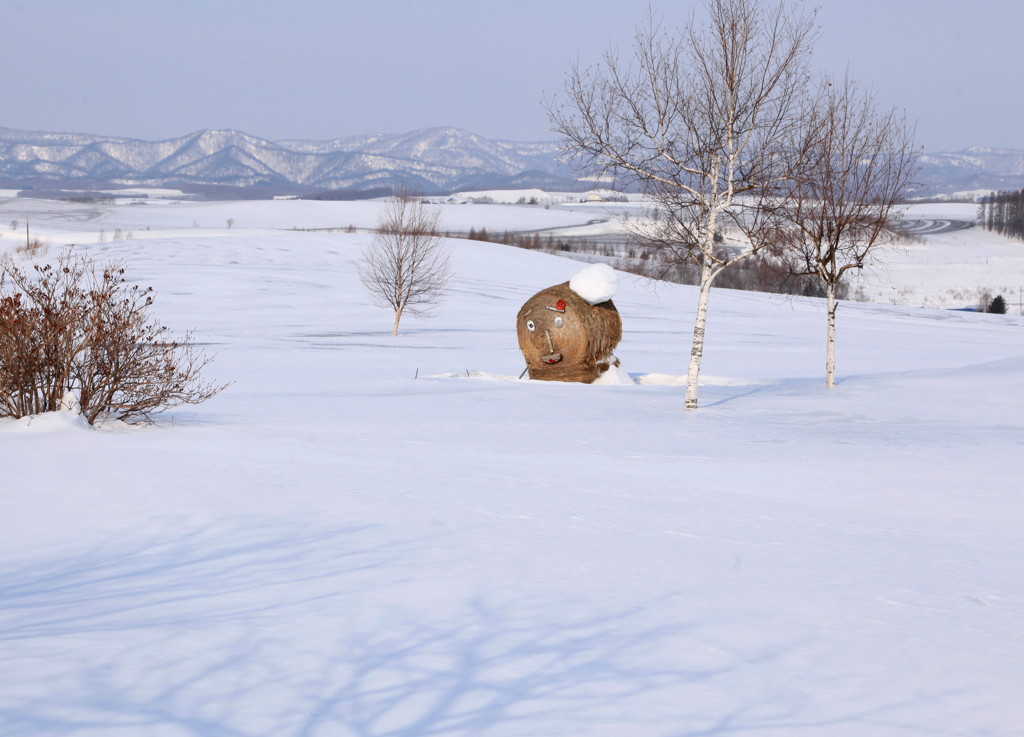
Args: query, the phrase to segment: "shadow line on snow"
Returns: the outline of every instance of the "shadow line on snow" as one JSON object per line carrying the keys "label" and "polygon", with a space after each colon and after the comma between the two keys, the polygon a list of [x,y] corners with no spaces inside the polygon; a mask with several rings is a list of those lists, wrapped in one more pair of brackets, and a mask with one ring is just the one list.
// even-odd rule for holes
{"label": "shadow line on snow", "polygon": [[[773,684],[805,642],[736,641],[735,625],[685,616],[687,596],[677,594],[640,605],[579,604],[521,591],[516,582],[496,581],[494,590],[421,607],[423,559],[452,533],[385,542],[376,525],[314,530],[306,527],[264,524],[230,529],[211,527],[124,543],[112,542],[83,553],[3,571],[0,582],[0,646],[20,664],[37,664],[19,674],[18,688],[0,696],[0,733],[10,737],[80,734],[191,734],[203,737],[478,737],[489,734],[643,734],[668,737],[722,737],[776,729],[817,736],[824,725],[870,725],[904,704],[881,705],[827,718],[804,716],[800,699],[779,706]],[[84,645],[100,637],[101,647]]]}

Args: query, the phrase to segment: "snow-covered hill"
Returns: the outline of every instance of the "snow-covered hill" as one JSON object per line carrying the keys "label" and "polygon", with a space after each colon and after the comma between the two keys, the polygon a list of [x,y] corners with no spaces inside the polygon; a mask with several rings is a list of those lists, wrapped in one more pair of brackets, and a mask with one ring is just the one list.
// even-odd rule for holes
{"label": "snow-covered hill", "polygon": [[1024,150],[973,147],[959,152],[922,154],[920,158],[921,169],[917,179],[924,187],[922,194],[927,195],[950,194],[983,190],[1012,191],[1024,188]]}
{"label": "snow-covered hill", "polygon": [[399,135],[368,135],[325,141],[268,141],[234,130],[204,130],[177,139],[155,142],[73,134],[51,134],[0,128],[0,179],[8,183],[50,181],[58,184],[77,181],[156,186],[193,184],[242,186],[273,185],[284,191],[295,190],[369,189],[405,183],[425,191],[451,191],[472,186],[510,185],[533,186],[570,182],[570,172],[556,161],[555,144],[494,141],[455,128],[432,128]]}
{"label": "snow-covered hill", "polygon": [[[36,185],[47,182],[162,186],[201,185],[226,185],[235,187],[272,186],[282,192],[344,189],[364,190],[405,184],[426,192],[449,192],[469,188],[517,187],[563,188],[573,183],[571,170],[559,161],[555,142],[519,142],[490,140],[469,132],[451,127],[424,129],[401,134],[367,134],[324,141],[286,140],[272,142],[235,130],[203,130],[172,140],[155,142],[102,136],[37,132],[0,128],[0,180],[11,186],[20,182]],[[961,152],[921,154],[920,195],[932,196],[983,190],[1024,188],[1024,150],[971,148]]]}
{"label": "snow-covered hill", "polygon": [[[82,252],[127,261],[129,278],[157,287],[156,316],[218,354],[207,375],[235,384],[208,404],[172,412],[153,427],[89,430],[58,414],[0,423],[0,734],[16,737],[206,737],[515,737],[531,736],[756,737],[1018,737],[1023,720],[1024,508],[1019,488],[1024,465],[1024,322],[1021,318],[846,302],[839,310],[839,386],[823,387],[825,309],[819,301],[723,291],[713,293],[699,410],[684,415],[678,378],[686,368],[695,290],[619,277],[623,368],[641,383],[600,386],[521,381],[515,312],[532,293],[573,276],[578,262],[487,243],[451,241],[456,281],[435,319],[403,322],[402,336],[390,337],[390,316],[369,304],[354,264],[369,235],[282,230],[373,217],[373,203],[256,203],[228,230],[229,202],[70,209],[68,218],[40,222],[40,232],[74,234]],[[97,229],[162,217],[144,239],[97,242]],[[556,223],[587,222],[575,211],[493,207]]]}

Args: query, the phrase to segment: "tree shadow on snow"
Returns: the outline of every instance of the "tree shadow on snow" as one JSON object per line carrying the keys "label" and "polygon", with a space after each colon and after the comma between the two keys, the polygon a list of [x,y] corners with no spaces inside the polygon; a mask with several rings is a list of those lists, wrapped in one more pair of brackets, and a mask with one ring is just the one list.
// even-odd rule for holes
{"label": "tree shadow on snow", "polygon": [[47,735],[193,735],[204,737],[481,737],[485,735],[659,735],[673,737],[752,734],[775,728],[817,737],[828,724],[866,724],[889,706],[846,714],[827,720],[804,715],[797,700],[777,702],[771,687],[800,643],[741,644],[719,622],[686,621],[677,596],[639,606],[586,605],[534,594],[512,593],[515,581],[489,592],[421,605],[423,561],[440,541],[434,538],[384,543],[374,526],[324,530],[265,525],[231,529],[209,528],[127,544],[111,543],[81,555],[5,571],[0,579],[0,649],[8,663],[6,694],[0,688],[0,733],[12,737]]}
{"label": "tree shadow on snow", "polygon": [[781,396],[817,394],[824,393],[826,389],[823,380],[808,378],[793,378],[778,380],[768,383],[745,385],[702,386],[700,390],[702,398],[701,407],[705,408],[718,407],[730,404],[739,400],[757,396],[777,395]]}
{"label": "tree shadow on snow", "polygon": [[[0,578],[0,641],[184,624],[234,618],[274,605],[265,592],[275,586],[300,587],[311,596],[323,596],[330,592],[315,584],[392,564],[404,553],[398,544],[365,548],[352,546],[348,541],[374,529],[368,525],[331,530],[290,529],[283,526],[260,525],[233,529],[195,528],[172,535],[156,534],[126,543],[113,540],[71,557],[48,560],[2,571]],[[285,602],[291,606],[299,602],[292,597]]]}

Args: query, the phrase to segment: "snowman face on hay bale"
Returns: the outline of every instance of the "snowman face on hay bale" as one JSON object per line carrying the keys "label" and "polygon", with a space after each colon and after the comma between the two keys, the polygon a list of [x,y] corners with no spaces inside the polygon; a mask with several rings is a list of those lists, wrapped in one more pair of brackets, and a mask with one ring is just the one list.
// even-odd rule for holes
{"label": "snowman face on hay bale", "polygon": [[596,264],[584,269],[567,282],[546,288],[533,296],[522,306],[517,316],[517,332],[520,349],[525,357],[530,379],[591,383],[612,365],[619,365],[612,353],[621,338],[621,318],[610,298],[617,290],[617,277],[612,269],[604,264]]}

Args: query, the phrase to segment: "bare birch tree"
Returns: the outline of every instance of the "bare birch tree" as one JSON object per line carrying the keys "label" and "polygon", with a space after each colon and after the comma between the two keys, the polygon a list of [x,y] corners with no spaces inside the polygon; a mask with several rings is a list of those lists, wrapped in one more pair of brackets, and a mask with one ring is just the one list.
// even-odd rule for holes
{"label": "bare birch tree", "polygon": [[[813,19],[781,3],[770,6],[763,0],[705,0],[710,22],[705,27],[692,22],[678,33],[667,33],[653,17],[635,33],[632,62],[623,62],[613,50],[606,53],[601,64],[585,69],[574,66],[567,77],[564,102],[547,106],[553,129],[562,137],[564,151],[588,174],[614,175],[621,184],[638,183],[656,207],[653,225],[633,233],[650,250],[653,263],[664,272],[689,261],[700,269],[700,286],[686,386],[686,409],[695,409],[711,284],[726,268],[764,248],[774,238],[773,211],[779,187],[795,164],[784,147],[798,118],[796,114],[808,82],[808,61],[817,29]],[[722,244],[722,233],[727,227],[738,236],[731,245]]]}
{"label": "bare birch tree", "polygon": [[444,300],[450,280],[450,255],[438,231],[440,209],[428,207],[417,198],[406,192],[392,198],[378,218],[377,229],[371,243],[363,252],[359,267],[361,281],[375,302],[394,311],[393,335],[397,335],[403,314],[428,315]]}
{"label": "bare birch tree", "polygon": [[789,273],[816,277],[825,286],[827,315],[826,384],[835,386],[835,361],[837,289],[849,271],[862,268],[878,247],[889,244],[897,237],[895,226],[903,211],[898,205],[906,195],[917,169],[917,152],[914,146],[914,130],[897,110],[879,112],[872,94],[847,78],[840,82],[824,81],[821,93],[805,117],[805,124],[794,147],[802,150],[802,165],[791,181],[792,188],[782,210],[785,226],[782,257]]}

